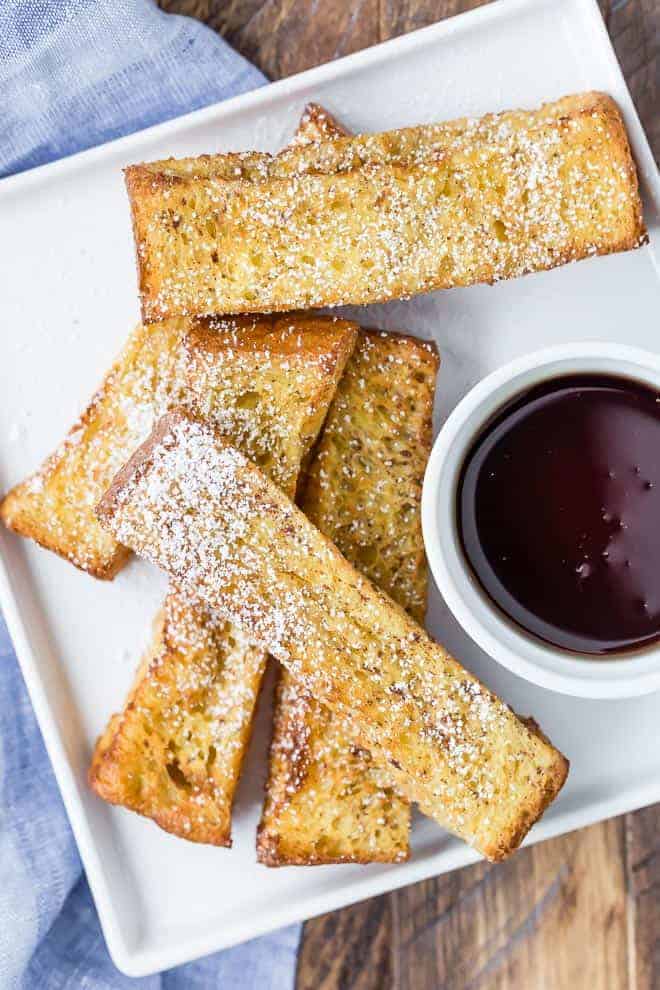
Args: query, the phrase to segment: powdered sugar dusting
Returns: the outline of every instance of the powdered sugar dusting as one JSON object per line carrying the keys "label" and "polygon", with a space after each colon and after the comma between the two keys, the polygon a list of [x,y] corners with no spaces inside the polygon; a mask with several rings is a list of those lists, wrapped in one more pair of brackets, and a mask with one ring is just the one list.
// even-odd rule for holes
{"label": "powdered sugar dusting", "polygon": [[477,845],[490,842],[493,828],[509,834],[524,816],[535,818],[559,784],[561,762],[553,749],[526,729],[507,708],[468,674],[395,605],[345,563],[336,550],[241,453],[221,443],[210,430],[198,423],[178,418],[149,452],[147,461],[123,485],[112,506],[107,504],[104,517],[116,536],[169,572],[184,589],[199,596],[283,662],[305,689],[355,726],[363,745],[388,762],[407,793],[427,811]]}
{"label": "powdered sugar dusting", "polygon": [[267,311],[285,308],[366,303],[404,297],[428,290],[510,278],[588,256],[636,246],[645,238],[635,172],[616,107],[604,96],[589,94],[560,101],[534,113],[516,112],[368,136],[313,143],[275,157],[254,154],[210,157],[187,168],[160,163],[128,173],[134,202],[138,253],[143,262],[143,308],[160,317],[180,313]]}
{"label": "powdered sugar dusting", "polygon": [[318,428],[315,409],[323,411],[353,332],[353,325],[341,320],[267,317],[259,319],[183,319],[135,328],[118,360],[62,444],[27,481],[14,490],[2,508],[5,521],[86,570],[108,577],[127,559],[124,548],[98,525],[93,509],[120,468],[148,436],[156,420],[173,406],[182,405],[216,424],[290,492],[294,489],[298,467]]}
{"label": "powdered sugar dusting", "polygon": [[[192,840],[226,844],[229,836],[232,802],[249,736],[253,715],[266,662],[265,650],[255,647],[236,626],[189,594],[174,590],[168,595],[155,630],[152,647],[124,711],[111,722],[109,750],[103,758],[104,773],[111,779],[109,791],[98,785],[101,794],[153,818],[169,830]],[[180,348],[187,384],[181,399],[260,463],[278,485],[293,496],[301,462],[318,429],[354,339],[355,327],[345,321],[289,317],[276,320],[211,320],[189,327]],[[154,480],[151,498],[159,497],[159,485]]]}
{"label": "powdered sugar dusting", "polygon": [[[421,621],[425,610],[427,576],[419,510],[421,487],[432,439],[431,425],[437,357],[422,341],[392,334],[363,331],[331,405],[308,475],[302,505],[305,512],[358,569]],[[399,861],[407,857],[410,811],[387,770],[354,742],[353,728],[322,707],[284,670],[277,702],[266,803],[260,827],[258,849],[267,862],[314,861]],[[392,683],[389,689],[395,697],[405,695],[404,681]]]}

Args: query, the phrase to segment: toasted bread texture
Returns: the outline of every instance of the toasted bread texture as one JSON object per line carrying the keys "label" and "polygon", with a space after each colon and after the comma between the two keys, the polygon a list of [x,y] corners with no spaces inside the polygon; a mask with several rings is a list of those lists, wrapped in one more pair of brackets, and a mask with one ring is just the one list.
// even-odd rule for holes
{"label": "toasted bread texture", "polygon": [[153,641],[142,662],[124,710],[113,716],[96,746],[89,775],[90,784],[99,796],[153,819],[162,829],[195,841],[224,846],[231,846],[231,809],[265,661],[263,650],[250,645],[240,631],[203,606],[197,606],[181,595],[169,593],[154,625]]}
{"label": "toasted bread texture", "polygon": [[10,529],[63,556],[78,567],[99,578],[112,578],[127,560],[129,552],[99,526],[94,514],[94,506],[118,469],[148,435],[156,419],[166,411],[172,399],[179,399],[186,366],[181,346],[189,321],[175,320],[153,326],[138,326],[130,336],[121,354],[64,441],[33,475],[10,491],[0,505],[0,516]]}
{"label": "toasted bread texture", "polygon": [[[112,579],[127,561],[129,552],[100,527],[92,510],[119,468],[148,436],[156,420],[173,404],[185,404],[190,378],[187,367],[187,351],[182,345],[189,330],[240,332],[249,322],[171,320],[156,326],[140,325],[133,331],[120,355],[78,420],[57,449],[34,474],[11,490],[0,504],[0,517],[9,528],[59,554],[97,578]],[[293,141],[304,145],[347,133],[319,104],[310,104],[303,112]],[[182,174],[189,172],[187,162],[196,160],[183,160]],[[177,168],[177,160],[170,160],[170,168]],[[268,321],[252,325],[266,327]]]}
{"label": "toasted bread texture", "polygon": [[[315,354],[319,362],[335,360],[327,347],[344,336],[346,324],[338,324],[335,338],[325,339],[327,321],[298,317],[182,320],[178,319],[155,325],[140,325],[133,331],[123,351],[83,413],[60,446],[32,476],[12,489],[0,504],[0,517],[10,529],[41,544],[98,578],[112,579],[128,558],[128,551],[99,526],[93,509],[117,471],[149,434],[156,420],[172,405],[186,406],[205,415],[229,416],[234,430],[243,420],[250,431],[250,403],[261,388],[274,404],[273,389],[282,391],[278,399],[288,403],[287,416],[296,402],[296,384],[280,377],[282,364],[299,348],[298,334],[304,335],[308,358]],[[266,433],[260,457],[282,458],[278,443],[293,444],[297,449],[285,452],[289,458],[308,448],[318,429],[317,416],[305,412],[310,421],[296,424],[297,433],[288,421],[280,437],[277,416],[262,424]],[[233,361],[234,354],[245,355],[245,362]],[[253,372],[257,379],[254,389],[249,382]],[[299,412],[312,408],[300,403]]]}
{"label": "toasted bread texture", "polygon": [[311,103],[305,107],[295,134],[287,147],[304,147],[308,145],[335,139],[349,134],[348,130],[331,114],[322,105]]}
{"label": "toasted bread texture", "polygon": [[181,314],[234,313],[378,302],[432,290],[514,277],[594,255],[634,248],[645,240],[636,172],[621,117],[615,103],[604,94],[588,93],[568,97],[535,111],[519,111],[374,135],[315,142],[275,156],[256,154],[211,156],[170,167],[165,163],[129,167],[125,173],[133,218],[143,319],[158,320]]}
{"label": "toasted bread texture", "polygon": [[165,570],[180,589],[197,596],[242,630],[250,641],[270,651],[314,698],[351,724],[361,746],[392,767],[394,778],[409,799],[491,859],[500,860],[515,849],[561,788],[568,770],[565,757],[535,733],[444,650],[396,603],[360,574],[267,476],[209,425],[179,413],[166,416],[117,477],[97,508],[99,519],[120,541]]}
{"label": "toasted bread texture", "polygon": [[[266,663],[265,650],[250,645],[241,631],[188,593],[171,590],[155,623],[153,637],[124,710],[112,718],[95,751],[89,776],[90,784],[99,796],[150,817],[166,830],[200,843],[231,844],[231,807],[250,736],[253,716]],[[346,321],[293,317],[287,319],[245,322],[240,330],[220,332],[201,325],[191,332],[188,368],[195,387],[187,399],[201,417],[211,422],[256,460],[277,484],[293,496],[300,467],[317,434],[356,338],[356,326]]]}
{"label": "toasted bread texture", "polygon": [[[95,751],[89,776],[91,786],[101,797],[150,817],[166,830],[194,841],[222,845],[231,844],[231,809],[251,731],[253,716],[266,662],[264,651],[249,645],[239,631],[201,603],[171,589],[154,624],[153,637],[123,712],[113,716]],[[199,415],[217,420],[226,433],[263,465],[278,484],[293,495],[298,470],[314,440],[355,339],[355,329],[351,324],[300,319],[199,323],[191,327],[189,378],[193,385],[190,396]],[[300,123],[299,134],[315,125],[316,114]]]}
{"label": "toasted bread texture", "polygon": [[[338,546],[346,558],[422,623],[426,605],[427,575],[420,516],[421,488],[432,440],[432,415],[438,358],[434,347],[416,339],[393,334],[362,331],[334,398],[308,473],[301,506],[309,519]],[[258,859],[270,866],[348,862],[399,862],[409,856],[410,811],[408,802],[398,794],[388,773],[351,739],[350,730],[313,699],[288,672],[280,672],[266,801],[257,839]]]}

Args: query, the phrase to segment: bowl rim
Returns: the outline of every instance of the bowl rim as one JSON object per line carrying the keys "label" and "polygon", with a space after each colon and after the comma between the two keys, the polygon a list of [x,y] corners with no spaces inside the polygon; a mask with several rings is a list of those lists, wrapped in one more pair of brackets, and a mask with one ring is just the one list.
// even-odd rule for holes
{"label": "bowl rim", "polygon": [[515,674],[542,687],[571,696],[598,699],[632,698],[660,690],[660,641],[611,659],[595,660],[548,645],[510,619],[489,598],[472,571],[460,545],[456,515],[456,489],[464,459],[477,436],[497,411],[533,386],[564,374],[603,373],[636,380],[660,391],[660,355],[640,348],[610,342],[587,340],[543,348],[512,360],[483,378],[458,403],[441,428],[434,442],[424,478],[421,507],[423,537],[430,569],[443,599],[462,628],[490,657]]}

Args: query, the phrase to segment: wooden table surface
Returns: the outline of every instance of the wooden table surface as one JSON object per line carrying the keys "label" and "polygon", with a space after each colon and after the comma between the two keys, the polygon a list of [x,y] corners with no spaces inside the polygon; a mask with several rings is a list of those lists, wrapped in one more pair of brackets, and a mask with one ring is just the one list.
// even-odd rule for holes
{"label": "wooden table surface", "polygon": [[[391,893],[307,922],[299,955],[297,990],[621,990],[660,989],[660,809],[659,805],[526,849],[501,866],[481,864]],[[274,80],[481,5],[489,0],[160,0],[162,8],[203,18]],[[660,0],[599,0],[609,31],[655,154],[660,160]]]}

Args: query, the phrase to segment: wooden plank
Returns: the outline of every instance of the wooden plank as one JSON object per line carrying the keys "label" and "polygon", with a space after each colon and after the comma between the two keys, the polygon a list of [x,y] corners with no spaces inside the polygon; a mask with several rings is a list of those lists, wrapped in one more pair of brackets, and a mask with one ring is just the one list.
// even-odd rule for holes
{"label": "wooden plank", "polygon": [[[624,990],[628,985],[629,961],[622,820],[614,820],[523,851],[502,865],[484,864],[433,879],[306,923],[299,956],[296,990],[434,990],[441,987],[450,990],[558,990],[583,987],[592,990]],[[648,922],[659,932],[660,910]],[[651,959],[648,987],[656,986]],[[660,878],[660,855],[653,865]]]}
{"label": "wooden plank", "polygon": [[626,816],[626,852],[627,882],[629,894],[629,939],[630,987],[636,990],[656,990],[660,985],[660,804]]}
{"label": "wooden plank", "polygon": [[290,0],[231,0],[227,3],[217,0],[159,0],[164,9],[179,12],[202,12],[204,20],[223,34],[242,53],[261,68],[270,79],[277,79],[375,44],[380,40],[380,0]]}
{"label": "wooden plank", "polygon": [[610,0],[611,8],[606,18],[614,46],[643,125],[655,154],[656,162],[660,160],[660,0]]}
{"label": "wooden plank", "polygon": [[467,11],[486,4],[489,0],[434,0],[382,0],[381,9],[380,35],[382,40],[400,35],[429,25],[450,16]]}
{"label": "wooden plank", "polygon": [[394,934],[397,930],[394,915],[396,901],[392,896],[386,895],[325,915],[306,923],[298,955],[296,990],[387,990],[395,985],[395,967],[398,956]]}
{"label": "wooden plank", "polygon": [[399,943],[399,990],[429,990],[440,987],[462,990],[473,988],[551,990],[558,988],[588,988],[592,990],[623,990],[627,985],[626,909],[622,822],[615,820],[523,851],[499,866],[484,864],[408,888],[398,893]]}
{"label": "wooden plank", "polygon": [[356,51],[378,42],[378,0],[354,0],[349,4],[341,0],[267,0],[242,26],[227,31],[227,38],[251,60],[257,62],[269,78],[279,78]]}

